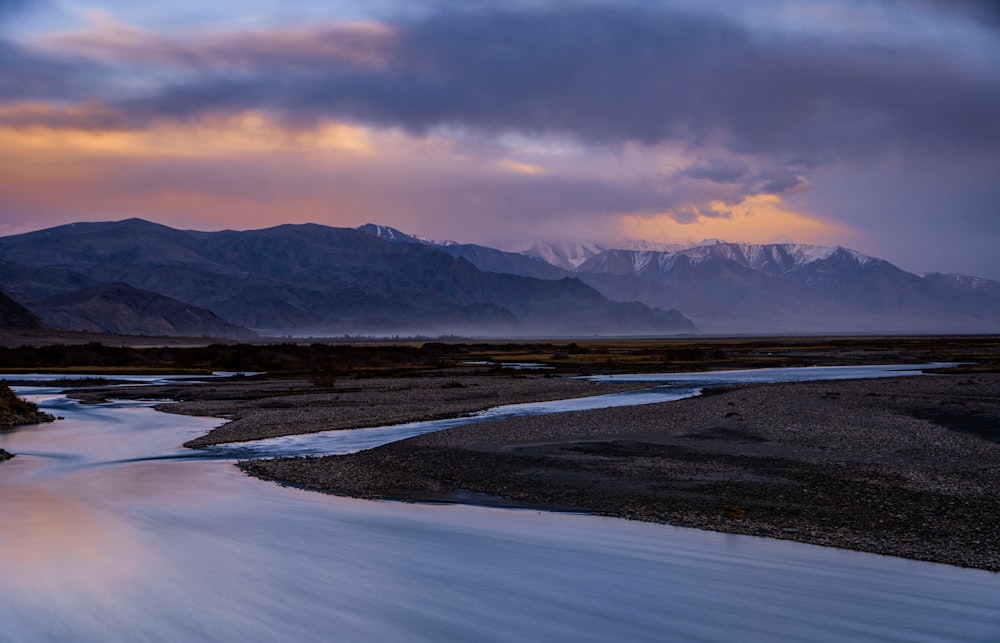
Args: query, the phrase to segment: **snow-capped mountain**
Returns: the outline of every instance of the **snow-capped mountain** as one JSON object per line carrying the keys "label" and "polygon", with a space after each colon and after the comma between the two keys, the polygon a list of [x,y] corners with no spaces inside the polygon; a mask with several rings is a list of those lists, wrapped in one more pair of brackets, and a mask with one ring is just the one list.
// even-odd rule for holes
{"label": "snow-capped mountain", "polygon": [[553,265],[573,272],[578,266],[607,249],[603,246],[593,242],[562,242],[538,240],[533,243],[531,247],[521,253],[527,256],[541,259]]}
{"label": "snow-capped mountain", "polygon": [[614,302],[637,301],[654,308],[680,310],[704,332],[737,333],[961,332],[995,332],[1000,329],[1000,282],[968,276],[932,274],[921,276],[906,272],[886,261],[845,247],[787,243],[764,244],[730,243],[715,238],[692,244],[663,244],[635,239],[607,245],[588,242],[537,241],[524,253],[507,253],[482,246],[456,245],[442,249],[475,265],[480,270],[552,279],[575,276]]}
{"label": "snow-capped mountain", "polygon": [[609,250],[616,249],[645,252],[676,252],[691,247],[693,244],[668,244],[646,240],[627,239],[609,244],[605,244],[589,241],[567,241],[537,240],[527,249],[520,253],[530,257],[541,259],[553,265],[569,271],[574,271],[585,262],[600,254]]}
{"label": "snow-capped mountain", "polygon": [[418,235],[405,233],[393,227],[368,223],[356,228],[358,230],[387,241],[392,242],[412,243],[416,244],[434,246],[444,246],[459,245],[455,241],[442,241],[430,240]]}
{"label": "snow-capped mountain", "polygon": [[766,244],[728,243],[716,240],[710,240],[699,244],[666,251],[617,249],[607,250],[591,258],[577,267],[577,272],[598,273],[609,273],[619,275],[633,275],[657,279],[669,273],[679,262],[694,266],[705,262],[720,261],[774,276],[779,276],[801,268],[809,264],[826,260],[840,252],[862,267],[881,260],[838,246],[823,246],[803,244]]}
{"label": "snow-capped mountain", "polygon": [[[613,249],[640,251],[665,252],[677,252],[700,244],[687,243],[664,243],[638,239],[626,239],[611,245]],[[715,243],[715,240],[704,240],[701,244],[707,244]]]}
{"label": "snow-capped mountain", "polygon": [[948,277],[922,277],[902,270],[890,263],[844,247],[797,244],[755,244],[718,242],[703,243],[675,252],[608,250],[579,265],[575,273],[611,300],[637,300],[652,306],[668,303],[686,313],[700,328],[723,332],[993,332],[1000,328],[1000,298],[988,280]]}

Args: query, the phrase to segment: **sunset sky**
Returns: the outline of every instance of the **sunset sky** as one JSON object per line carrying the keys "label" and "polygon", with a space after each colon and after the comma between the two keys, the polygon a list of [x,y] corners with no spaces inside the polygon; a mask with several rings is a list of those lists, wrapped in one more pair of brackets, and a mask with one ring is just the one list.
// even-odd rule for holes
{"label": "sunset sky", "polygon": [[733,241],[840,244],[892,261],[906,270],[958,272],[1000,279],[1000,4],[994,0],[543,1],[264,1],[0,0],[0,235],[66,223],[140,217],[176,227],[205,230],[261,228],[281,223],[314,222],[341,227],[377,222],[429,237],[520,249],[537,237],[610,241],[628,237],[673,242],[718,238]]}

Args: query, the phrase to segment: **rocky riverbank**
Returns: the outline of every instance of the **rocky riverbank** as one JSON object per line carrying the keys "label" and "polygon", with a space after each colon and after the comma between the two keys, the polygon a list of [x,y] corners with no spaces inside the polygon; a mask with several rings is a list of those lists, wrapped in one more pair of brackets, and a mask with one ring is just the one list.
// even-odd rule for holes
{"label": "rocky riverbank", "polygon": [[[36,424],[54,421],[55,417],[49,414],[39,411],[37,405],[22,399],[17,396],[5,382],[0,382],[0,429],[9,427],[32,424]],[[0,463],[12,458],[16,455],[0,448]]]}
{"label": "rocky riverbank", "polygon": [[1000,571],[1000,476],[1000,374],[977,374],[750,386],[676,402],[544,416],[463,426],[347,456],[246,462],[239,465],[251,475],[341,495],[421,501],[461,501],[572,509],[626,518],[777,538]]}
{"label": "rocky riverbank", "polygon": [[54,416],[39,411],[37,405],[20,398],[14,393],[6,383],[0,381],[0,428],[30,424],[35,424],[54,421]]}

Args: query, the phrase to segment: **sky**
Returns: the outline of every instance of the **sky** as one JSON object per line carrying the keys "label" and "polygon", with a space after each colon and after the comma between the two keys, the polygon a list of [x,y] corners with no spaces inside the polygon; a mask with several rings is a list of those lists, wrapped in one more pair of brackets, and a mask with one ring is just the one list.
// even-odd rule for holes
{"label": "sky", "polygon": [[0,236],[72,222],[142,218],[189,230],[248,229],[307,222],[354,227],[371,221],[429,237],[519,250],[535,239],[692,241],[795,242],[847,246],[915,272],[956,272],[1000,279],[1000,4],[995,0],[677,0],[652,1],[458,0],[264,1],[0,0]]}

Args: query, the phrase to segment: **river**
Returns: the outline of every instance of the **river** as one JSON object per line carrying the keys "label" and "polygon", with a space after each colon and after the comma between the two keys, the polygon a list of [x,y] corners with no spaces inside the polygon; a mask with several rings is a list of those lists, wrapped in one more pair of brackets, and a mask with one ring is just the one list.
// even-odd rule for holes
{"label": "river", "polygon": [[[244,476],[226,461],[226,452],[193,453],[179,445],[219,424],[218,420],[159,413],[137,402],[81,406],[52,389],[25,388],[44,408],[65,418],[53,424],[0,431],[0,447],[20,455],[0,466],[0,641],[557,641],[730,640],[751,641],[1000,640],[1000,574],[794,543],[581,515],[459,506],[436,506],[350,500],[286,488]],[[701,374],[665,384],[691,391],[718,380]],[[373,429],[387,442],[393,429]]]}

